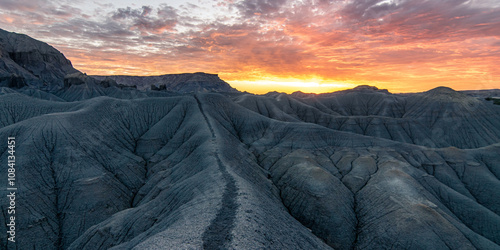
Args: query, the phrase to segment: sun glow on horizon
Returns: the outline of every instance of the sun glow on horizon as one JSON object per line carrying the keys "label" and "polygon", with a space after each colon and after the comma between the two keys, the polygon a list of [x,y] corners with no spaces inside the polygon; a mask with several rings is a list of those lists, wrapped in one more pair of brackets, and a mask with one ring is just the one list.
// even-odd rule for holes
{"label": "sun glow on horizon", "polygon": [[458,90],[467,90],[500,88],[500,69],[498,61],[500,52],[500,5],[494,0],[456,2],[452,0],[432,1],[417,4],[413,1],[379,0],[324,1],[302,0],[279,1],[223,0],[204,1],[182,0],[171,3],[155,0],[143,5],[130,0],[123,1],[107,0],[97,2],[81,1],[70,6],[63,0],[48,1],[0,1],[0,26],[4,29],[24,34],[48,43],[64,54],[73,64],[75,68],[90,75],[133,75],[144,76],[196,72],[214,73],[240,91],[262,94],[272,91],[322,93],[351,88],[360,85],[370,85],[396,93],[425,91],[440,86],[446,86]]}
{"label": "sun glow on horizon", "polygon": [[290,94],[298,91],[306,93],[312,93],[319,94],[354,88],[360,84],[345,83],[343,82],[332,82],[314,79],[303,80],[297,79],[273,79],[271,80],[239,80],[227,81],[231,86],[241,91],[245,91],[256,94],[263,94],[274,91]]}

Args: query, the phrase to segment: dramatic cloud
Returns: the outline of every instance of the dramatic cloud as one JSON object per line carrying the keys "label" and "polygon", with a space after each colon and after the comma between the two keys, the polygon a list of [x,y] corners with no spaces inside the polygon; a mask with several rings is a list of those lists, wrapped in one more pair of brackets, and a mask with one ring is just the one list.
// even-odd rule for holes
{"label": "dramatic cloud", "polygon": [[280,8],[288,1],[286,0],[244,0],[235,4],[241,13],[246,17],[250,17],[256,15],[266,15],[273,14],[279,12]]}
{"label": "dramatic cloud", "polygon": [[112,19],[116,21],[124,21],[129,24],[130,29],[138,29],[144,35],[149,32],[150,33],[162,33],[167,30],[172,30],[177,23],[177,15],[176,10],[169,6],[164,5],[156,11],[156,16],[152,14],[153,8],[149,6],[144,6],[140,9],[132,9],[128,6],[126,9],[120,8],[116,12],[112,14]]}
{"label": "dramatic cloud", "polygon": [[[493,88],[499,86],[500,74],[497,66],[500,55],[500,6],[494,1],[454,0],[429,1],[391,0],[304,0],[300,1],[284,0],[199,1],[195,2],[183,1],[179,5],[155,4],[148,6],[119,6],[115,3],[102,2],[92,8],[81,4],[71,8],[66,0],[50,1],[6,1],[0,2],[0,25],[11,31],[20,32],[48,42],[63,52],[81,70],[91,74],[134,74],[143,75],[203,71],[216,73],[243,90],[261,89],[263,83],[270,84],[277,81],[289,83],[290,88],[283,88],[283,84],[277,84],[278,90],[291,91],[300,89],[298,82],[310,82],[321,91],[329,91],[342,86],[350,87],[356,84],[370,84],[388,88],[393,91],[416,91],[444,85],[459,89]],[[248,84],[253,81],[260,85],[254,88]]]}

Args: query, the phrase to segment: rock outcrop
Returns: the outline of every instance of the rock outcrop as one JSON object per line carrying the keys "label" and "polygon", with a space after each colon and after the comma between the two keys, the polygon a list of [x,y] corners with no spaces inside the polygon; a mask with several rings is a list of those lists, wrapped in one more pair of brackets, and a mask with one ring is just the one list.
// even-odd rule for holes
{"label": "rock outcrop", "polygon": [[110,79],[115,81],[122,86],[132,86],[142,90],[148,90],[167,91],[179,93],[193,93],[198,92],[202,93],[211,92],[237,92],[237,90],[233,88],[226,82],[219,78],[217,74],[211,74],[200,72],[194,73],[171,74],[156,76],[127,76],[123,75],[105,76],[91,76],[100,80]]}
{"label": "rock outcrop", "polygon": [[50,45],[36,40],[24,35],[5,31],[0,29],[0,86],[13,87],[19,88],[27,86],[33,86],[42,89],[49,90],[62,87],[65,75],[72,74],[79,71],[73,68],[70,61],[64,57],[64,55]]}

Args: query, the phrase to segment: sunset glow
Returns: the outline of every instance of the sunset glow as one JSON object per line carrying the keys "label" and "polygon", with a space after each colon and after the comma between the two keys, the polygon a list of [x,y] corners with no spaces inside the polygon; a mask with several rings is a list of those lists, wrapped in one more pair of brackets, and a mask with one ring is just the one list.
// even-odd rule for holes
{"label": "sunset glow", "polygon": [[448,86],[457,90],[500,88],[500,6],[497,0],[459,0],[421,1],[399,0],[313,0],[293,1],[289,0],[179,1],[150,1],[139,4],[129,1],[82,1],[8,0],[0,2],[0,24],[3,29],[28,35],[51,44],[65,55],[77,69],[88,74],[155,75],[190,72],[215,73],[240,91],[263,93],[271,91],[293,92],[297,91],[318,93],[350,88],[363,84],[373,85],[395,92],[410,92],[423,91],[439,86]]}

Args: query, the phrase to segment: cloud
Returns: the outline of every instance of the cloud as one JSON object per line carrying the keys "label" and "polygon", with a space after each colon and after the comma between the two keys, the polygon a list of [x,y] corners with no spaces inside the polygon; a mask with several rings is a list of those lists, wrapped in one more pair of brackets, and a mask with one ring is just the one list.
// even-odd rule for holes
{"label": "cloud", "polygon": [[40,8],[47,9],[54,6],[50,1],[40,0],[3,0],[1,1],[0,2],[0,7],[7,10],[14,11],[19,11],[34,12],[40,9]]}
{"label": "cloud", "polygon": [[240,12],[244,17],[250,17],[256,15],[267,15],[275,13],[280,11],[280,9],[283,5],[287,3],[287,0],[245,0],[238,2],[234,5]]}
{"label": "cloud", "polygon": [[500,6],[461,0],[420,1],[400,0],[278,0],[274,1],[264,0],[216,1],[213,11],[204,6],[187,3],[177,9],[168,5],[117,8],[105,4],[99,7],[100,12],[91,13],[58,2],[38,0],[30,1],[5,1],[0,2],[0,24],[28,34],[50,43],[62,51],[79,67],[84,71],[105,73],[150,74],[203,71],[218,73],[229,80],[256,79],[267,76],[289,78],[335,80],[395,86],[401,82],[416,84],[420,81],[431,82],[431,80],[448,83],[474,81],[487,75],[500,80],[500,73],[496,68],[500,41]]}
{"label": "cloud", "polygon": [[463,0],[421,1],[399,0],[356,0],[345,6],[341,11],[342,14],[351,29],[362,30],[368,35],[373,34],[386,34],[391,32],[409,39],[416,40],[429,40],[433,39],[448,40],[462,40],[476,36],[496,36],[500,35],[500,8],[492,9],[473,6],[473,1]]}
{"label": "cloud", "polygon": [[139,9],[133,9],[129,7],[125,8],[121,8],[112,14],[111,18],[116,21],[123,21],[128,24],[130,29],[136,29],[140,31],[145,35],[148,33],[161,33],[168,30],[172,30],[177,23],[177,14],[175,9],[167,5],[163,5],[156,10],[156,15],[153,15],[153,8],[149,6],[143,6]]}
{"label": "cloud", "polygon": [[81,13],[82,12],[78,9],[66,4],[60,4],[56,2],[44,0],[2,0],[0,3],[0,8],[1,12],[5,13],[5,12],[14,14],[22,17],[22,19],[32,19],[38,22],[46,22],[55,21],[52,19],[61,19],[66,20],[72,17]]}
{"label": "cloud", "polygon": [[150,6],[142,6],[142,8],[140,9],[132,9],[131,7],[123,8],[119,8],[116,12],[112,14],[112,18],[116,20],[119,19],[125,19],[132,18],[132,19],[139,18],[144,18],[148,16],[151,13],[152,9]]}

